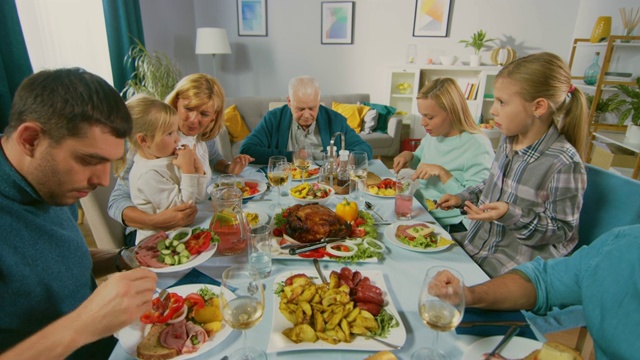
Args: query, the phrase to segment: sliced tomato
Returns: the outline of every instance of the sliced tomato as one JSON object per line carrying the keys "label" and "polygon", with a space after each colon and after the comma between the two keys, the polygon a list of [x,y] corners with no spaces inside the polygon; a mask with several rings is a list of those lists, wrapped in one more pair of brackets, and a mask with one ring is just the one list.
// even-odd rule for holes
{"label": "sliced tomato", "polygon": [[308,169],[307,171],[309,175],[310,176],[314,176],[318,174],[319,174],[320,170],[320,168],[315,168],[311,169]]}
{"label": "sliced tomato", "polygon": [[191,255],[196,255],[201,253],[207,250],[210,244],[212,237],[211,232],[205,230],[194,234],[185,242],[185,246]]}
{"label": "sliced tomato", "polygon": [[204,298],[200,295],[196,293],[189,293],[185,298],[185,302],[189,308],[194,307],[197,309],[201,309],[205,307],[205,302]]}
{"label": "sliced tomato", "polygon": [[358,219],[357,217],[353,224],[354,227],[359,227],[359,226],[364,224],[367,222],[362,218],[358,217]]}
{"label": "sliced tomato", "polygon": [[251,189],[257,189],[259,185],[259,183],[258,182],[246,181],[244,183],[245,186],[250,188]]}
{"label": "sliced tomato", "polygon": [[352,237],[360,238],[365,236],[366,234],[366,230],[363,228],[352,228],[351,232],[349,236]]}

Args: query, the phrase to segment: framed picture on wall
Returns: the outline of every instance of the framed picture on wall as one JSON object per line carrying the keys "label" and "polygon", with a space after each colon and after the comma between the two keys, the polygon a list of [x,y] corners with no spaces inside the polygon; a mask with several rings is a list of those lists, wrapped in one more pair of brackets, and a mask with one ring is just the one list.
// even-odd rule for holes
{"label": "framed picture on wall", "polygon": [[267,36],[267,0],[237,0],[238,26],[238,36]]}
{"label": "framed picture on wall", "polygon": [[448,26],[452,2],[454,0],[416,0],[416,5],[414,18],[413,37],[448,37]]}
{"label": "framed picture on wall", "polygon": [[321,44],[353,44],[353,25],[354,1],[339,1],[337,2],[321,2]]}

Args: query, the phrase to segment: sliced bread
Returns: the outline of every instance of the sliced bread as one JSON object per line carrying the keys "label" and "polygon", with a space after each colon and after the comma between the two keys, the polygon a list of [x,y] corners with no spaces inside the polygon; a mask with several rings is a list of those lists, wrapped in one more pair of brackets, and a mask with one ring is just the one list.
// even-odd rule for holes
{"label": "sliced bread", "polygon": [[582,356],[578,352],[571,348],[562,344],[555,342],[546,342],[542,348],[533,352],[522,360],[583,360]]}
{"label": "sliced bread", "polygon": [[173,358],[180,354],[177,349],[163,347],[160,341],[160,335],[167,325],[153,325],[148,333],[138,345],[137,348],[137,358],[143,360],[165,360]]}

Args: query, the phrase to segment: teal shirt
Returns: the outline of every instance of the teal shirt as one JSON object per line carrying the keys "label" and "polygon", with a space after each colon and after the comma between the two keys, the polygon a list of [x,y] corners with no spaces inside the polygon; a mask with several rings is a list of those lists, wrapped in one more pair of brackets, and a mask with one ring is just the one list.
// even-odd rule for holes
{"label": "teal shirt", "polygon": [[[35,190],[15,169],[8,161],[3,151],[0,151],[0,224],[2,235],[0,256],[0,354],[76,308],[89,297],[96,286],[92,273],[92,261],[84,239],[77,225],[77,206],[56,207],[46,204]],[[114,337],[109,337],[88,345],[74,353],[70,358],[77,359],[107,359],[115,344]]]}
{"label": "teal shirt", "polygon": [[[483,133],[476,134],[464,132],[459,135],[450,137],[433,137],[427,134],[422,140],[419,146],[413,154],[413,158],[409,165],[412,169],[416,169],[420,163],[435,164],[442,166],[450,172],[453,177],[443,184],[438,177],[432,177],[426,180],[418,180],[420,184],[415,194],[416,199],[424,206],[426,198],[436,201],[446,194],[457,194],[469,186],[476,186],[488,177],[491,164],[494,157],[494,152],[490,141]],[[453,209],[448,211],[440,210],[434,210],[429,213],[442,225],[450,225],[463,221],[468,228],[470,222],[462,215],[458,209]]]}
{"label": "teal shirt", "polygon": [[[254,164],[266,165],[270,156],[279,155],[286,156],[288,161],[292,161],[293,151],[288,150],[289,135],[293,118],[289,105],[285,105],[267,112],[261,121],[244,140],[238,153],[250,155],[255,159]],[[363,151],[367,153],[369,160],[372,160],[372,147],[365,141],[348,125],[344,116],[322,105],[319,108],[316,120],[316,125],[319,131],[323,149],[327,148],[333,135],[337,132],[343,133],[345,137],[345,148],[350,151]],[[334,145],[341,151],[342,138],[337,137]]]}
{"label": "teal shirt", "polygon": [[612,230],[602,235],[590,245],[581,248],[569,257],[552,259],[545,261],[538,257],[535,260],[515,267],[530,278],[536,289],[537,301],[533,313],[544,314],[556,306],[562,308],[572,305],[582,305],[588,329],[594,341],[597,359],[636,359],[640,353],[640,344],[638,340],[640,317],[640,225],[633,225]]}

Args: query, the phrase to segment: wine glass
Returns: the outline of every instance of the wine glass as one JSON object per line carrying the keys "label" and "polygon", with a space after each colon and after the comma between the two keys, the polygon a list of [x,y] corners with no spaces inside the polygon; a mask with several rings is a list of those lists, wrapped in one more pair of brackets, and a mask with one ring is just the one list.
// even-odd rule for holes
{"label": "wine glass", "polygon": [[356,182],[357,190],[356,201],[361,208],[363,205],[363,195],[367,177],[368,171],[368,157],[366,152],[362,151],[352,151],[349,156],[349,163],[348,167],[350,175],[351,180]]}
{"label": "wine glass", "polygon": [[293,153],[293,163],[300,171],[302,183],[306,182],[305,181],[305,173],[310,167],[313,161],[313,157],[312,153],[309,149],[304,146],[299,146]]}
{"label": "wine glass", "polygon": [[258,272],[254,267],[248,264],[231,266],[223,272],[220,293],[220,302],[221,312],[224,320],[231,328],[243,331],[243,346],[228,356],[229,360],[266,360],[266,354],[262,350],[252,346],[247,346],[247,339],[246,330],[256,325],[262,318],[264,311],[264,306],[265,302],[264,291]]}
{"label": "wine glass", "polygon": [[290,165],[287,161],[286,156],[270,156],[268,164],[268,170],[267,174],[269,182],[278,189],[278,198],[277,203],[269,208],[274,209],[282,209],[281,198],[281,187],[287,183],[289,179],[290,171]]}
{"label": "wine glass", "polygon": [[463,278],[459,272],[453,269],[443,266],[433,266],[427,270],[419,295],[418,308],[420,316],[425,324],[436,331],[436,333],[432,347],[418,349],[412,356],[412,360],[424,359],[431,360],[448,360],[451,359],[437,348],[439,332],[446,332],[455,328],[461,321],[464,313],[465,305]]}

